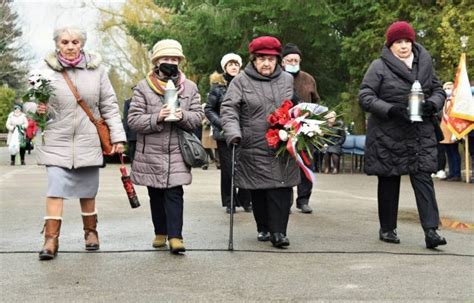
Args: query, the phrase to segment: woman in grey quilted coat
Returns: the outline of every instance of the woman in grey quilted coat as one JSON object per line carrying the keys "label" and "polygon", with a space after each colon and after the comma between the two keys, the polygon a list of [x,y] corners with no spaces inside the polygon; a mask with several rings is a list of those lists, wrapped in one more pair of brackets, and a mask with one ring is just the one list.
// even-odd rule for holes
{"label": "woman in grey quilted coat", "polygon": [[123,153],[123,144],[126,140],[122,124],[116,97],[107,75],[107,71],[100,65],[101,59],[98,54],[85,52],[83,48],[86,41],[86,33],[79,29],[68,27],[55,30],[54,35],[57,51],[52,53],[45,59],[46,63],[41,73],[49,75],[54,90],[54,94],[47,103],[40,103],[37,108],[37,112],[41,114],[47,113],[49,119],[43,134],[43,140],[38,140],[37,153],[38,164],[46,166],[48,177],[48,188],[46,202],[46,211],[44,232],[45,236],[45,242],[42,250],[39,254],[40,260],[50,260],[56,256],[58,248],[58,239],[62,222],[63,204],[64,199],[79,198],[80,202],[84,227],[85,250],[99,250],[99,240],[96,227],[97,223],[97,213],[95,205],[95,199],[99,184],[99,169],[104,163],[101,145],[96,128],[84,111],[78,104],[63,76],[66,72],[82,98],[96,118],[101,116],[106,122],[109,128],[113,147],[112,153]]}
{"label": "woman in grey quilted coat", "polygon": [[[197,87],[192,81],[188,80],[178,67],[184,58],[181,45],[178,41],[169,39],[158,41],[153,48],[152,61],[154,68],[147,76],[136,85],[129,110],[128,121],[130,128],[137,132],[137,142],[135,156],[132,166],[131,178],[135,184],[147,186],[150,199],[151,212],[155,235],[152,246],[156,248],[165,247],[168,239],[170,251],[176,255],[185,251],[182,234],[183,218],[183,185],[188,185],[192,182],[191,168],[186,165],[181,154],[178,139],[178,130],[192,131],[199,126],[204,116]],[[175,122],[169,122],[165,120],[170,114],[171,109],[164,102],[165,88],[170,81],[177,88],[179,105],[175,115],[179,120]]]}
{"label": "woman in grey quilted coat", "polygon": [[290,74],[283,71],[278,63],[280,57],[281,45],[278,39],[269,36],[257,37],[249,44],[250,62],[245,68],[243,72],[236,76],[229,86],[221,107],[221,117],[225,136],[228,144],[237,145],[236,152],[236,160],[235,183],[236,187],[250,190],[253,206],[254,217],[256,221],[259,241],[271,241],[274,247],[282,248],[290,245],[286,234],[291,204],[292,187],[298,185],[300,181],[300,173],[294,158],[276,157],[274,149],[270,148],[265,138],[266,133],[270,126],[266,118],[287,99],[293,99],[293,78]]}
{"label": "woman in grey quilted coat", "polygon": [[[379,58],[372,62],[360,86],[359,101],[363,110],[371,113],[368,122],[365,152],[365,170],[367,174],[378,176],[378,208],[380,225],[379,240],[391,243],[401,243],[396,231],[401,175],[409,175],[415,195],[418,210],[427,248],[431,248],[446,244],[446,240],[436,232],[439,222],[439,213],[431,173],[437,172],[437,144],[439,140],[435,132],[434,115],[442,109],[446,96],[434,72],[431,56],[424,47],[415,42],[415,31],[408,22],[398,21],[389,26],[386,35],[386,43]],[[425,99],[423,106],[423,120],[419,122],[410,122],[407,109],[410,90],[416,79],[421,83]]]}

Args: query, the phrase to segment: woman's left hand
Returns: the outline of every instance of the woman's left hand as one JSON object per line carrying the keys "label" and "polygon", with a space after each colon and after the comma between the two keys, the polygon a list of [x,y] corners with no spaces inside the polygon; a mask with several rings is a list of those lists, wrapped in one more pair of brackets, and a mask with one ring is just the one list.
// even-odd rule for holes
{"label": "woman's left hand", "polygon": [[177,110],[176,108],[175,115],[179,120],[182,120],[183,116],[183,113],[181,109],[179,107]]}
{"label": "woman's left hand", "polygon": [[112,150],[110,154],[121,153],[125,152],[124,151],[124,147],[123,143],[115,143],[117,144],[113,144]]}

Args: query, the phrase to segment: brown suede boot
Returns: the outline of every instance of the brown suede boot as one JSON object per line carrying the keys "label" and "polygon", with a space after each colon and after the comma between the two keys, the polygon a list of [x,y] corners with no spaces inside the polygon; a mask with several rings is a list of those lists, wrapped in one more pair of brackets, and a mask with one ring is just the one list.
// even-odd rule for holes
{"label": "brown suede boot", "polygon": [[58,238],[59,238],[62,219],[61,217],[45,217],[45,222],[44,227],[42,232],[45,236],[45,241],[42,249],[39,253],[39,260],[50,260],[56,257],[58,249],[59,243]]}
{"label": "brown suede boot", "polygon": [[97,213],[96,211],[92,213],[82,213],[83,224],[85,243],[85,249],[88,250],[98,250],[100,245],[99,246],[99,242],[98,233],[96,229],[98,220],[97,217]]}

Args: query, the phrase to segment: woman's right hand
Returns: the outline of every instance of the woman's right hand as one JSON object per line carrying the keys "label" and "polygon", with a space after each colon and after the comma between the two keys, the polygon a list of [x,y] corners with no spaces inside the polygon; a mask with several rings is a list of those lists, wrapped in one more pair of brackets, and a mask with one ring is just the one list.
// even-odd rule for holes
{"label": "woman's right hand", "polygon": [[171,111],[171,110],[166,103],[161,109],[160,113],[159,114],[158,121],[156,122],[160,122],[170,115]]}
{"label": "woman's right hand", "polygon": [[39,114],[46,114],[48,109],[48,108],[47,104],[43,103],[39,103],[37,107],[36,113],[37,112]]}

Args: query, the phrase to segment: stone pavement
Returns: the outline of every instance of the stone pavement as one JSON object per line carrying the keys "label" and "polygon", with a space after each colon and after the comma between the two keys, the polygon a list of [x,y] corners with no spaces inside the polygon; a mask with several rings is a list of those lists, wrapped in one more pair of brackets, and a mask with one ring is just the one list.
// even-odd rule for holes
{"label": "stone pavement", "polygon": [[[311,214],[302,214],[293,208],[288,231],[291,246],[284,250],[273,249],[269,243],[257,242],[253,216],[239,209],[235,216],[234,252],[227,252],[228,218],[219,201],[219,171],[212,167],[208,170],[195,169],[193,184],[185,188],[185,214],[184,235],[187,251],[184,256],[171,255],[168,251],[151,249],[153,234],[146,188],[136,187],[142,207],[131,210],[121,184],[118,165],[109,165],[101,171],[99,194],[97,198],[101,249],[98,253],[84,251],[79,203],[74,200],[66,201],[58,258],[49,262],[39,262],[36,257],[43,240],[40,234],[44,212],[44,196],[47,184],[45,169],[34,165],[34,156],[27,156],[27,166],[9,166],[6,148],[0,148],[0,302],[147,302],[168,301],[172,302],[221,301],[235,302],[260,301],[298,302],[343,300],[404,301],[474,301],[474,233],[472,229],[441,228],[441,233],[448,239],[448,245],[434,251],[424,248],[424,237],[420,226],[412,189],[407,178],[402,178],[398,231],[402,244],[396,245],[379,241],[376,199],[376,178],[358,174],[318,175],[310,204],[315,211]],[[434,181],[441,215],[450,222],[474,223],[474,188],[472,184]]]}

